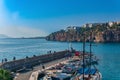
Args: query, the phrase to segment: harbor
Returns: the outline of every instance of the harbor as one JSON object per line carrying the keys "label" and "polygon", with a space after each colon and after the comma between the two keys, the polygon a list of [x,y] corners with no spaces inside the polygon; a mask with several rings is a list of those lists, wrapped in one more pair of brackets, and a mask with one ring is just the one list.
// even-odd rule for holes
{"label": "harbor", "polygon": [[[9,61],[6,60],[6,62],[2,62],[1,68],[6,70],[11,71],[12,77],[13,75],[14,80],[19,80],[23,78],[23,80],[28,80],[29,77],[29,80],[101,80],[102,78],[102,76],[98,69],[94,66],[97,64],[98,64],[98,60],[95,55],[91,53],[91,49],[92,45],[90,41],[90,52],[86,52],[85,49],[85,40],[83,43],[83,51],[76,51],[76,50],[72,48],[72,44],[69,48],[71,49],[69,50],[67,50],[58,52],[54,51],[52,54],[50,50],[48,54],[41,55],[39,56],[27,57],[24,59]],[[60,61],[60,59],[62,59],[64,58],[67,60]],[[35,66],[39,66],[39,68],[35,68]],[[19,74],[21,73],[27,73],[25,74]],[[47,63],[51,62],[50,65]],[[33,71],[36,69],[37,69],[37,71]],[[56,62],[57,60],[57,64]],[[92,66],[93,64],[93,68]]]}
{"label": "harbor", "polygon": [[[94,55],[94,52],[96,56],[100,59],[99,64],[100,65],[97,65],[98,68],[102,74],[103,79],[101,80],[119,80],[119,70],[118,66],[120,66],[119,64],[116,64],[116,62],[118,63],[120,62],[119,60],[120,44],[118,43],[95,43],[92,45],[96,45],[98,46],[93,46],[92,50]],[[16,60],[17,60],[19,56],[22,58],[26,58],[25,57],[22,53],[27,54],[25,55],[29,55],[28,57],[30,58],[30,55],[34,53],[37,57],[37,52],[39,52],[44,53],[41,51],[45,49],[47,50],[43,51],[46,52],[51,50],[51,47],[54,51],[51,52],[57,51],[55,52],[57,52],[61,51],[67,48],[68,47],[68,43],[64,42],[60,43],[62,42],[53,42],[47,41],[43,39],[41,40],[42,39],[36,40],[31,39],[27,40],[23,40],[26,41],[23,43],[27,43],[24,46],[25,51],[32,50],[28,52],[30,53],[25,53],[23,52],[19,54],[22,54],[18,56],[16,54]],[[17,50],[13,47],[15,46],[8,46],[5,48],[6,52],[6,53],[3,55],[9,55],[8,59],[11,58],[13,57],[11,56],[15,56],[14,54],[16,53],[17,54],[18,49],[20,51],[24,49],[22,48],[20,47],[23,47],[22,42],[20,41],[24,41],[20,39],[12,39],[12,40],[10,39],[9,41],[13,42],[14,41],[14,45],[18,46],[17,45],[17,43],[20,42],[21,42],[21,45],[20,44]],[[27,80],[28,80],[32,72],[37,71],[38,69],[39,68],[35,69],[35,67],[33,68],[34,70],[32,71],[32,70],[28,72],[22,73],[17,73],[20,75],[16,77],[20,77],[19,76],[23,79],[21,80],[24,80],[23,77],[25,77],[25,80]],[[72,43],[72,46],[77,50],[83,51],[82,50],[82,43]],[[27,47],[26,45],[32,46],[34,47],[30,48],[32,47],[29,48],[25,48]],[[31,42],[32,41],[35,45],[32,44],[30,45],[30,43],[28,44],[27,42]],[[86,47],[86,51],[89,51],[89,48]],[[8,40],[4,40],[4,42],[5,44]],[[13,51],[9,50],[6,49],[9,49],[7,48],[14,50]],[[49,48],[50,48],[49,50],[45,48],[47,47],[46,46]],[[48,45],[44,43],[49,43],[49,45]],[[2,49],[4,53],[5,51],[1,48],[1,49],[1,51]],[[87,42],[86,45],[89,45]],[[9,52],[7,54],[7,50]],[[2,39],[1,42],[3,42]],[[36,52],[34,52],[35,49]],[[12,45],[13,43],[11,43],[11,44]],[[43,47],[40,46],[42,45]],[[0,46],[2,47],[2,45]],[[1,55],[0,57],[2,57]],[[39,46],[41,47],[38,47]],[[116,70],[113,70],[114,69]],[[112,73],[114,74],[111,74]],[[26,76],[27,75],[29,76]]]}
{"label": "harbor", "polygon": [[[51,67],[48,68],[44,70],[44,76],[42,76],[43,74],[43,72],[40,72],[39,79],[40,80],[83,80],[81,79],[86,80],[102,80],[102,76],[100,72],[97,71],[97,69],[91,68],[92,69],[88,68],[84,68],[84,72],[83,71],[82,65],[80,68],[80,66],[82,61],[81,60],[78,56],[74,56],[74,57],[68,59],[64,61],[51,66]],[[91,76],[92,77],[89,77],[89,73]],[[84,73],[84,77],[83,74],[83,72]]]}
{"label": "harbor", "polygon": [[[81,65],[80,62],[82,62],[82,54],[78,54],[78,52],[74,53],[76,52],[72,53],[71,52],[72,56],[65,56],[59,59],[53,60],[54,61],[49,61],[45,63],[44,62],[45,69],[43,69],[43,64],[38,63],[41,65],[34,66],[32,70],[26,71],[26,70],[30,69],[26,67],[26,69],[22,70],[20,67],[19,72],[15,72],[14,75],[15,73],[14,80],[48,80],[46,79],[40,79],[40,77],[41,73],[45,73],[46,76],[53,72],[57,73],[57,72],[61,73],[63,66],[67,66],[66,67],[65,71],[66,71],[68,67],[68,71],[70,69],[74,70],[66,73],[69,73],[69,75],[74,73],[72,72],[75,71],[77,69],[79,69],[77,68]],[[88,57],[90,55],[87,54],[85,54],[88,59]],[[8,69],[12,70],[11,71],[13,70],[9,68],[11,67],[7,68]],[[76,79],[71,79],[74,80],[78,80]],[[59,51],[58,53],[60,53]],[[63,72],[65,73],[67,72]],[[64,80],[63,78],[62,80]],[[68,80],[70,80],[69,78]],[[76,69],[75,68],[76,66]],[[95,75],[95,72],[94,73]]]}
{"label": "harbor", "polygon": [[48,67],[52,65],[62,61],[66,58],[71,56],[72,55],[67,53],[70,51],[66,50],[64,51],[56,52],[52,53],[44,54],[46,55],[35,56],[23,59],[15,60],[2,63],[1,62],[0,68],[5,69],[9,71],[11,71],[12,74],[14,78],[14,80],[29,80],[31,74],[36,70],[40,70],[43,68],[40,68],[44,65],[46,67]]}
{"label": "harbor", "polygon": [[120,14],[120,0],[62,0],[0,0],[0,80],[120,80]]}
{"label": "harbor", "polygon": [[[1,68],[7,70],[11,71],[12,74],[14,78],[14,80],[21,80],[23,77],[23,80],[49,80],[49,77],[52,80],[58,80],[56,79],[65,80],[77,80],[78,77],[79,79],[79,80],[83,79],[84,80],[88,80],[86,79],[93,80],[101,80],[102,77],[100,73],[96,68],[95,66],[93,70],[91,67],[91,65],[95,63],[96,65],[97,63],[97,59],[95,55],[94,58],[92,52],[88,53],[84,51],[85,46],[85,42],[83,42],[83,51],[77,51],[71,47],[70,48],[72,49],[58,52],[54,51],[52,54],[50,50],[48,54],[41,55],[39,56],[27,57],[24,59],[15,60],[15,59],[12,61],[5,62],[0,65]],[[44,74],[44,77],[40,78],[40,74]],[[64,76],[63,78],[60,77]],[[84,76],[88,75],[87,76],[87,77]],[[91,45],[90,48],[91,50]],[[56,74],[56,78],[55,76]],[[57,77],[58,75],[59,77]]]}

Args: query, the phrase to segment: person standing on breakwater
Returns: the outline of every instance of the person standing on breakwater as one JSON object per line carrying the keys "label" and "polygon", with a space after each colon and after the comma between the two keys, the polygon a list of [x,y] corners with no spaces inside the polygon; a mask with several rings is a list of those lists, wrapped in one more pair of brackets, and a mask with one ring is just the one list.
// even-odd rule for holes
{"label": "person standing on breakwater", "polygon": [[41,63],[42,71],[45,71],[45,66],[46,65],[42,64]]}
{"label": "person standing on breakwater", "polygon": [[5,58],[4,61],[7,62],[7,58]]}
{"label": "person standing on breakwater", "polygon": [[4,63],[4,60],[2,58],[2,63]]}
{"label": "person standing on breakwater", "polygon": [[42,69],[45,70],[45,67],[42,63]]}
{"label": "person standing on breakwater", "polygon": [[15,55],[13,58],[13,61],[17,60],[16,59]]}

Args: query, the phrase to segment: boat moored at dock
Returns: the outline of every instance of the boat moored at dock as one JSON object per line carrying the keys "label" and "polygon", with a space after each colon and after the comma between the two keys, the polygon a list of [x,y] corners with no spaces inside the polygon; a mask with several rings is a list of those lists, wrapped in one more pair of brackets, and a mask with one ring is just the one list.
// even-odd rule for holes
{"label": "boat moored at dock", "polygon": [[69,53],[73,55],[69,58],[70,59],[64,62],[65,63],[60,63],[56,65],[55,66],[45,70],[46,75],[41,79],[38,80],[102,80],[102,76],[100,72],[96,67],[96,66],[98,63],[99,58],[98,60],[94,54],[92,54],[91,46],[92,48],[91,40],[90,43],[90,52],[85,52],[85,37],[84,35],[83,47],[83,51],[79,52],[81,51],[72,51],[72,50],[68,52],[72,52],[73,53]]}
{"label": "boat moored at dock", "polygon": [[[44,71],[45,75],[40,78],[40,76],[38,80],[97,80],[101,80],[102,79],[102,75],[101,74],[97,68],[95,66],[96,63],[93,64],[94,66],[84,65],[84,69],[83,66],[83,61],[82,54],[83,56],[82,52],[79,56],[74,55],[65,61],[52,66]],[[89,56],[90,55],[86,53],[85,61],[89,60],[87,59]],[[83,75],[84,75],[84,79],[83,79]],[[93,57],[91,58],[94,58],[94,54]],[[87,63],[88,62],[84,63],[87,64]]]}

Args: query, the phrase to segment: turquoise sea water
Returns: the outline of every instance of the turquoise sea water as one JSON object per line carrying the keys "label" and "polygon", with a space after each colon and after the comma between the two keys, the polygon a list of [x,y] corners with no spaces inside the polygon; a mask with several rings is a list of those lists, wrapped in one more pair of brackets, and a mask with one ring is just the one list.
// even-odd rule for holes
{"label": "turquoise sea water", "polygon": [[[70,43],[65,42],[61,42],[47,41],[43,39],[0,39],[0,60],[4,59],[2,58],[7,58],[9,60],[13,60],[11,59],[15,56],[17,59],[24,58],[27,56],[33,56],[34,54],[37,55],[48,53],[46,52],[50,50],[54,51],[58,51],[68,49],[68,44]],[[99,65],[97,66],[100,71],[101,72],[103,76],[103,80],[120,80],[120,43],[94,43],[95,46],[93,46],[92,50],[94,54],[96,54],[99,59],[100,59]],[[72,42],[72,46],[76,49],[78,50],[82,50],[82,43],[74,42],[73,44]],[[89,43],[87,43],[86,46],[86,50],[89,51]]]}

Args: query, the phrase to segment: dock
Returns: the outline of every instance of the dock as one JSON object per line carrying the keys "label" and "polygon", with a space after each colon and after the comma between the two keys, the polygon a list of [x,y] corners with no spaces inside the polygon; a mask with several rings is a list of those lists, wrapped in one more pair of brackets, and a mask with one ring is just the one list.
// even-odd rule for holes
{"label": "dock", "polygon": [[[8,70],[12,72],[15,72],[16,74],[14,80],[29,80],[30,76],[32,76],[30,75],[34,73],[33,72],[43,69],[42,68],[43,63],[45,67],[48,67],[52,65],[65,60],[65,58],[71,55],[68,50],[66,50],[64,51],[56,52],[42,55],[30,57],[23,59],[16,60],[10,61],[0,64],[0,68],[2,68]],[[25,71],[29,69],[32,69],[28,71]]]}
{"label": "dock", "polygon": [[[14,80],[37,80],[38,76],[38,71],[40,70],[41,72],[42,68],[42,65],[41,65],[34,67],[34,69],[30,71],[23,73],[18,73],[18,74],[15,79],[14,77]],[[66,58],[61,58],[63,59],[60,59],[46,63],[44,65],[46,68],[61,62],[66,60]]]}

